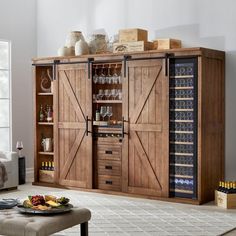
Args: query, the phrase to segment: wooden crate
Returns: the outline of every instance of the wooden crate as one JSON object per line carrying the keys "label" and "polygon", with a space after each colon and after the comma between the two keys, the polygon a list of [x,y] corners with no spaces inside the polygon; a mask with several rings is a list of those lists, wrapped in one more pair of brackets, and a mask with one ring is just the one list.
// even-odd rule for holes
{"label": "wooden crate", "polygon": [[53,183],[54,181],[54,171],[44,170],[39,170],[39,181],[42,182]]}
{"label": "wooden crate", "polygon": [[164,49],[168,49],[181,48],[181,40],[166,38],[168,39],[158,39],[153,41],[154,47],[154,49],[159,49],[157,50]]}
{"label": "wooden crate", "polygon": [[152,42],[138,41],[137,42],[133,42],[119,43],[114,43],[113,46],[113,53],[122,52],[128,52],[143,51],[152,50],[153,48],[153,44]]}
{"label": "wooden crate", "polygon": [[119,30],[119,41],[120,43],[129,42],[143,41],[146,42],[148,41],[148,32],[147,30],[135,28],[136,29],[125,29]]}
{"label": "wooden crate", "polygon": [[236,209],[236,193],[234,194],[227,194],[216,190],[215,193],[215,202],[217,206],[222,207],[226,209]]}

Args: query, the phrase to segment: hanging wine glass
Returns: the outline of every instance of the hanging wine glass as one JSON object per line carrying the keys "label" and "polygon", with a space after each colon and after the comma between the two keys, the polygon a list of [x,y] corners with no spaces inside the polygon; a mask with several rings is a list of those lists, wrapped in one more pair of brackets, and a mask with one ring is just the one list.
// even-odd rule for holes
{"label": "hanging wine glass", "polygon": [[105,118],[105,117],[107,114],[106,106],[101,106],[100,110],[100,114],[103,118],[103,122]]}
{"label": "hanging wine glass", "polygon": [[23,148],[23,142],[21,141],[17,141],[16,145],[16,149],[18,149],[18,156],[21,157],[22,157],[22,155],[21,151]]}
{"label": "hanging wine glass", "polygon": [[104,64],[101,70],[101,73],[99,77],[99,80],[100,84],[105,84],[106,82],[105,68]]}
{"label": "hanging wine glass", "polygon": [[114,69],[113,78],[113,84],[117,84],[118,83],[118,79],[117,68],[117,63]]}
{"label": "hanging wine glass", "polygon": [[106,80],[108,84],[112,84],[113,83],[112,79],[111,70],[111,66],[110,63],[108,67],[108,71],[107,75]]}
{"label": "hanging wine glass", "polygon": [[98,69],[96,65],[95,70],[95,74],[93,76],[93,80],[94,84],[97,84],[99,81],[99,77],[97,73],[97,69]]}
{"label": "hanging wine glass", "polygon": [[99,90],[99,91],[97,95],[98,99],[98,100],[102,100],[102,99],[104,95],[104,90],[100,89]]}

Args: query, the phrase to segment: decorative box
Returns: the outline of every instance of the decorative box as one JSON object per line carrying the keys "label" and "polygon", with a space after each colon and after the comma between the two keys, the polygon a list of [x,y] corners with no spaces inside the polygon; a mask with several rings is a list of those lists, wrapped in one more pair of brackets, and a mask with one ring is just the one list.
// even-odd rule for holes
{"label": "decorative box", "polygon": [[125,29],[119,30],[119,41],[120,43],[129,42],[143,41],[146,42],[148,41],[148,32],[147,30],[135,28],[136,29]]}

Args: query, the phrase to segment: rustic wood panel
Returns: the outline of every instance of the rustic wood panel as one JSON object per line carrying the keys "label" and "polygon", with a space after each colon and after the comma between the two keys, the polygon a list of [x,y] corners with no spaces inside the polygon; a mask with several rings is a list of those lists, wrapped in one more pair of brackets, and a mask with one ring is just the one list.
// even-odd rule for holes
{"label": "rustic wood panel", "polygon": [[[59,109],[58,116],[58,141],[60,145],[58,152],[58,157],[60,161],[58,169],[59,169],[59,183],[62,185],[66,184],[70,186],[92,188],[92,173],[91,160],[92,156],[91,151],[91,135],[86,136],[86,116],[92,117],[91,116],[91,96],[86,96],[92,81],[87,78],[87,65],[80,64],[80,65],[66,67],[64,64],[62,68],[58,65],[58,105]],[[89,102],[90,106],[88,106]]]}
{"label": "rustic wood panel", "polygon": [[127,187],[123,187],[129,192],[140,194],[143,189],[143,193],[158,196],[168,196],[168,163],[168,105],[168,78],[164,75],[163,64],[163,60],[149,60],[145,61],[129,61],[127,66],[128,76],[126,79],[128,81],[125,85],[129,95],[124,103],[128,103],[127,110],[123,112],[128,115],[127,120],[130,121],[129,129],[128,150],[122,160],[126,158],[128,159],[128,169],[122,170],[122,178],[126,177],[128,180]]}
{"label": "rustic wood panel", "polygon": [[225,91],[224,69],[224,61],[214,58],[201,57],[201,73],[199,77],[199,103],[201,103],[201,109],[199,112],[199,125],[198,123],[199,133],[198,147],[199,155],[199,176],[200,180],[199,187],[200,187],[199,198],[200,202],[206,202],[214,199],[214,191],[218,186],[219,181],[224,179],[224,151],[225,117],[224,103],[225,99],[224,89]]}

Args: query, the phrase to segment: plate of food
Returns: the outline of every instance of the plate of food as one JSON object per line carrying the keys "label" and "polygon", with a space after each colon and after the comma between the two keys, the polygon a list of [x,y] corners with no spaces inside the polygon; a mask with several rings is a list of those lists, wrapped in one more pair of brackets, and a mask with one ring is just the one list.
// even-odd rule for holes
{"label": "plate of food", "polygon": [[71,200],[65,197],[58,197],[50,195],[44,195],[46,196],[40,195],[36,195],[34,196],[28,196],[28,199],[24,200],[22,204],[18,205],[18,208],[19,212],[27,214],[42,214],[46,215],[64,213],[69,212],[73,207],[73,205],[68,203]]}

